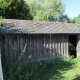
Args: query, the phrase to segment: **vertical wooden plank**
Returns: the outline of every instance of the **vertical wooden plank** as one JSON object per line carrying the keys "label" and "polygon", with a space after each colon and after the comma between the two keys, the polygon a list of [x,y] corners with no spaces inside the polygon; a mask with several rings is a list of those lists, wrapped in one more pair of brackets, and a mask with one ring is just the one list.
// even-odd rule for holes
{"label": "vertical wooden plank", "polygon": [[33,46],[31,46],[31,36],[29,35],[24,35],[26,36],[26,40],[24,46],[26,45],[26,57],[29,62],[33,60],[32,59],[30,56],[31,52],[32,54],[31,50]]}
{"label": "vertical wooden plank", "polygon": [[40,49],[40,56],[42,61],[42,35],[40,36],[41,40],[40,43],[41,41],[41,47],[40,45],[41,49],[40,47],[41,51]]}
{"label": "vertical wooden plank", "polygon": [[26,36],[26,54],[27,62],[29,60],[28,57],[28,35],[24,35]]}
{"label": "vertical wooden plank", "polygon": [[5,51],[4,49],[5,53],[4,51],[5,54],[5,62],[6,60],[6,36],[5,34],[4,46]]}
{"label": "vertical wooden plank", "polygon": [[68,34],[67,36],[67,58],[69,53],[68,42]]}
{"label": "vertical wooden plank", "polygon": [[32,47],[33,49],[32,40],[33,40],[31,34],[30,37],[30,49],[31,59],[31,63],[33,60],[33,56]]}
{"label": "vertical wooden plank", "polygon": [[63,58],[64,56],[64,35],[62,35],[62,39],[63,49]]}
{"label": "vertical wooden plank", "polygon": [[[22,47],[23,48],[22,51],[23,51],[23,54],[22,54],[22,59],[24,63],[26,58],[25,53],[26,54],[26,39],[25,39],[25,35],[22,35]],[[24,50],[24,51],[23,50]]]}
{"label": "vertical wooden plank", "polygon": [[7,41],[8,47],[8,55],[7,59],[11,57],[9,57],[10,53],[10,48],[9,50],[10,46],[9,48],[10,40],[10,35],[6,35],[8,36],[8,43]]}
{"label": "vertical wooden plank", "polygon": [[45,56],[44,47],[44,35],[42,35],[42,59],[43,61],[45,59],[44,54]]}
{"label": "vertical wooden plank", "polygon": [[35,58],[35,39],[33,34],[33,61],[37,60]]}
{"label": "vertical wooden plank", "polygon": [[51,37],[52,37],[50,33],[49,37],[50,35],[50,44],[49,48],[50,52],[49,50],[49,56],[51,60],[52,57],[52,52],[51,41]]}
{"label": "vertical wooden plank", "polygon": [[43,47],[44,45],[44,52],[43,50],[44,54],[44,60],[45,58],[46,53],[45,49],[46,51],[45,46],[46,48],[45,43],[45,34],[44,36],[44,42]]}
{"label": "vertical wooden plank", "polygon": [[52,53],[54,60],[55,58],[55,53],[56,55],[55,46],[55,38],[53,34],[52,37]]}
{"label": "vertical wooden plank", "polygon": [[53,54],[52,43],[53,45],[52,40],[52,33],[51,35],[51,59],[53,59]]}
{"label": "vertical wooden plank", "polygon": [[57,52],[58,54],[57,45],[57,35],[55,35],[55,46],[56,52],[55,57],[57,58],[58,57]]}
{"label": "vertical wooden plank", "polygon": [[48,37],[47,39],[48,35],[46,35],[46,46],[45,44],[46,50],[45,49],[46,53],[45,58],[46,60],[48,56]]}
{"label": "vertical wooden plank", "polygon": [[51,58],[50,57],[50,35],[48,35],[48,55],[47,59]]}
{"label": "vertical wooden plank", "polygon": [[62,59],[61,48],[61,40],[62,36],[61,38],[62,35],[60,35],[60,56]]}
{"label": "vertical wooden plank", "polygon": [[67,35],[64,35],[64,57],[66,57],[66,44],[67,40],[66,42],[67,38]]}
{"label": "vertical wooden plank", "polygon": [[51,59],[54,59],[54,44],[53,35],[51,33]]}
{"label": "vertical wooden plank", "polygon": [[65,35],[63,35],[63,57],[65,57]]}
{"label": "vertical wooden plank", "polygon": [[66,43],[67,35],[65,35],[64,39],[65,45],[64,43],[65,49],[64,57],[66,57]]}
{"label": "vertical wooden plank", "polygon": [[[22,44],[22,35],[20,35],[20,45],[19,43],[20,47],[20,50],[19,57],[20,55],[21,54],[23,49]],[[21,60],[22,62],[22,57]],[[14,45],[15,45],[15,44],[14,43]]]}
{"label": "vertical wooden plank", "polygon": [[17,58],[19,55],[20,52],[21,54],[20,49],[20,35],[17,35]]}
{"label": "vertical wooden plank", "polygon": [[2,41],[2,37],[0,35],[0,80],[3,80],[3,75],[2,68],[1,57],[1,51]]}
{"label": "vertical wooden plank", "polygon": [[10,50],[11,48],[9,44],[10,44],[10,35],[8,35],[8,39],[7,42],[8,40],[7,45],[7,49],[10,49],[8,51],[8,55],[7,59],[11,58],[10,57]]}
{"label": "vertical wooden plank", "polygon": [[52,40],[53,44],[53,50],[54,58],[56,58],[56,43],[55,45],[56,41],[55,43],[56,39],[55,41],[55,35],[53,35],[53,42]]}
{"label": "vertical wooden plank", "polygon": [[47,59],[48,49],[48,44],[47,39],[47,35],[45,35],[45,59]]}
{"label": "vertical wooden plank", "polygon": [[8,48],[9,50],[8,45],[8,36],[6,34],[5,45],[5,57],[7,62],[8,56]]}
{"label": "vertical wooden plank", "polygon": [[58,35],[58,57],[61,58],[60,49],[60,36],[62,35]]}
{"label": "vertical wooden plank", "polygon": [[41,42],[40,40],[40,57],[42,61],[42,34],[40,37]]}
{"label": "vertical wooden plank", "polygon": [[2,42],[1,53],[2,53],[1,56],[2,59],[1,59],[3,62],[2,61],[3,65],[6,63],[5,56],[5,36],[3,35],[1,35],[1,40],[2,38],[1,44]]}
{"label": "vertical wooden plank", "polygon": [[8,37],[9,41],[9,55],[8,53],[9,58],[7,59],[11,58],[12,61],[13,59],[12,53],[13,55],[12,47],[13,49],[12,40],[12,36],[11,35],[7,35],[10,37]]}
{"label": "vertical wooden plank", "polygon": [[41,39],[39,34],[38,37],[38,49],[39,47],[38,51],[39,55],[38,53],[38,61],[42,60],[41,59]]}
{"label": "vertical wooden plank", "polygon": [[39,35],[37,35],[37,47],[36,45],[37,49],[37,61],[39,61]]}
{"label": "vertical wooden plank", "polygon": [[61,54],[63,58],[63,34],[61,37]]}
{"label": "vertical wooden plank", "polygon": [[61,57],[60,56],[59,51],[59,42],[58,38],[59,40],[59,35],[57,35],[57,41],[56,39],[57,43],[57,58]]}
{"label": "vertical wooden plank", "polygon": [[[27,56],[29,61],[31,61],[31,57],[29,56],[31,56],[30,51],[30,35],[27,35]],[[34,49],[33,52],[34,54]],[[33,46],[33,48],[34,48],[34,47]]]}
{"label": "vertical wooden plank", "polygon": [[8,55],[10,59],[10,57],[9,55],[12,55],[10,53],[11,49],[10,42],[10,35],[8,35],[8,43],[9,49],[8,47],[9,50]]}
{"label": "vertical wooden plank", "polygon": [[66,35],[66,57],[68,57],[68,35]]}
{"label": "vertical wooden plank", "polygon": [[79,41],[79,35],[77,35],[77,48],[76,49],[77,53],[77,57],[78,57],[79,51],[79,43],[80,39]]}
{"label": "vertical wooden plank", "polygon": [[39,62],[39,38],[37,34],[37,59]]}
{"label": "vertical wooden plank", "polygon": [[[15,43],[14,41],[15,51],[14,56],[15,54],[15,61],[17,58],[17,52],[16,54],[17,50],[17,36],[15,35],[14,34],[15,38],[14,36],[15,40],[14,39]],[[20,52],[20,54],[21,54],[21,53]]]}
{"label": "vertical wooden plank", "polygon": [[[30,36],[28,34],[28,40],[27,38],[28,46],[28,58],[30,55]],[[30,62],[30,57],[29,60]]]}
{"label": "vertical wooden plank", "polygon": [[37,52],[38,54],[37,49],[37,36],[35,34],[34,39],[34,45],[35,57],[36,62],[38,59],[38,57]]}
{"label": "vertical wooden plank", "polygon": [[67,57],[67,44],[66,46],[67,42],[67,35],[64,36],[64,43],[65,41],[64,46],[65,50],[64,48],[65,53],[64,51],[64,57]]}

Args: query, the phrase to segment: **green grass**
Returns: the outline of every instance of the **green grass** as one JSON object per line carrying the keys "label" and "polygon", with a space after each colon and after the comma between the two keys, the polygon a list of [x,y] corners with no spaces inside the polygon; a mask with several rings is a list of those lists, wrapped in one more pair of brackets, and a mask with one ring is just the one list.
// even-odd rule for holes
{"label": "green grass", "polygon": [[73,60],[70,56],[69,58],[63,59],[56,59],[55,61],[45,62],[44,61],[38,62],[33,63],[24,65],[20,63],[15,64],[15,63],[10,65],[10,61],[8,66],[8,64],[7,63],[4,67],[4,76],[6,79],[7,80],[80,80],[80,58],[73,58]]}

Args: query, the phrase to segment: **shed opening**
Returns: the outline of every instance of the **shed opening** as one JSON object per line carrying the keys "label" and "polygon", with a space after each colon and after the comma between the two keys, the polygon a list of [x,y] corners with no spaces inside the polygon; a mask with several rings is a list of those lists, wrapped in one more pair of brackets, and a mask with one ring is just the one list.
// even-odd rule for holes
{"label": "shed opening", "polygon": [[75,59],[77,56],[76,52],[77,40],[77,35],[69,35],[68,41],[68,45],[69,55],[74,57]]}

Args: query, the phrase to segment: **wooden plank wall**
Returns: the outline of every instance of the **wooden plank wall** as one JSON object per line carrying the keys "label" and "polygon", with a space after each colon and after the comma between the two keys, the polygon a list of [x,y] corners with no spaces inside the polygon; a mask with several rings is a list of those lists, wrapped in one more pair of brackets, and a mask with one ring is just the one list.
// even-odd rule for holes
{"label": "wooden plank wall", "polygon": [[53,35],[54,34],[47,35],[49,34],[45,35],[36,35],[38,34],[34,35],[27,35],[25,34],[21,35],[15,34],[17,35],[4,35],[4,41],[3,43],[5,59],[4,60],[10,59],[9,58],[11,55],[13,59],[13,61],[17,59],[20,55],[20,53],[21,55],[24,48],[25,47],[26,47],[25,50],[24,54],[23,54],[21,59],[23,62],[25,58],[29,60],[30,61],[36,61],[45,60],[58,58],[67,57],[68,55],[68,36],[66,35],[59,35],[61,34],[57,35],[59,34],[55,35],[57,34]]}

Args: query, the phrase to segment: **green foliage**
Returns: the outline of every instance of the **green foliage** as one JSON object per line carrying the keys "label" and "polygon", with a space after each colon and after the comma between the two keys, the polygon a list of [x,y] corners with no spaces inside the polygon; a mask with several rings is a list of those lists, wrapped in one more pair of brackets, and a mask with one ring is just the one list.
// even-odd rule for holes
{"label": "green foliage", "polygon": [[80,24],[80,13],[78,16],[72,19],[71,18],[71,23]]}
{"label": "green foliage", "polygon": [[64,4],[60,1],[62,0],[26,0],[26,1],[28,4],[30,8],[30,10],[34,18],[34,20],[45,20],[54,21],[58,20],[60,15],[62,14],[64,9]]}
{"label": "green foliage", "polygon": [[1,29],[2,21],[2,16],[0,16],[0,27]]}
{"label": "green foliage", "polygon": [[[14,19],[33,19],[32,15],[31,15],[29,7],[25,1],[23,0],[10,0],[9,5],[8,6],[6,2],[6,5],[4,9],[4,6],[2,7],[0,6],[1,9],[0,14],[2,16],[5,18]],[[4,5],[5,5],[5,3],[3,4]],[[2,1],[3,0],[1,0],[1,1]],[[8,1],[9,1],[9,0],[8,0]]]}

